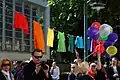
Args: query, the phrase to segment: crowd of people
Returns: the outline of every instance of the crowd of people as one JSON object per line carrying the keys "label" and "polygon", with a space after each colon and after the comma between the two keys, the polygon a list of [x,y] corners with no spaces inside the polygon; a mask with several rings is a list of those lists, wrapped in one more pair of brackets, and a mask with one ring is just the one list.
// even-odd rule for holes
{"label": "crowd of people", "polygon": [[[51,67],[48,63],[44,62],[46,61],[41,61],[41,59],[43,56],[42,50],[38,49],[33,49],[35,50],[31,53],[32,59],[28,64],[28,62],[18,61],[14,64],[12,61],[7,58],[5,58],[1,59],[0,64],[0,80],[61,80],[60,77],[60,70],[58,66],[57,67],[56,62],[53,62]],[[111,64],[106,66],[101,63],[101,55],[99,54],[97,54],[97,61],[93,63],[90,63],[83,61],[79,58],[75,59],[73,63],[71,63],[70,71],[68,75],[67,80],[120,80],[120,61],[116,61],[118,60],[116,58],[112,58]]]}
{"label": "crowd of people", "polygon": [[29,62],[18,61],[14,64],[12,61],[7,58],[5,58],[1,59],[0,66],[0,80],[58,80],[60,79],[59,75],[60,77],[60,70],[58,66],[57,67],[56,62],[53,62],[51,68],[45,61],[41,61],[41,59],[43,56],[42,50],[38,49],[34,49],[34,50],[31,55],[32,55],[32,60],[28,63]]}
{"label": "crowd of people", "polygon": [[97,56],[97,61],[93,62],[94,63],[90,63],[83,61],[82,63],[81,59],[76,59],[74,63],[71,64],[71,71],[68,76],[68,80],[120,80],[120,61],[116,61],[118,60],[114,57],[114,59],[113,57],[110,65],[108,65],[104,64],[104,66],[101,62],[101,56],[99,53]]}

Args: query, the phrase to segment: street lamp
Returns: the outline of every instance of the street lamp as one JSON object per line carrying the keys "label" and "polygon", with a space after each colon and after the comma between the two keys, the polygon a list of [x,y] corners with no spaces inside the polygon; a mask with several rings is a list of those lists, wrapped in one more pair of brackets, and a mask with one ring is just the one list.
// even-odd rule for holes
{"label": "street lamp", "polygon": [[105,4],[99,2],[95,2],[91,4],[90,5],[93,10],[97,10],[98,13],[100,10],[105,8]]}
{"label": "street lamp", "polygon": [[91,0],[87,1],[88,0],[84,0],[84,60],[85,62],[87,58],[86,58],[88,55],[88,46],[87,41],[88,43],[87,38],[87,7],[88,3],[91,7],[91,8],[97,10],[99,13],[100,10],[105,8],[105,4],[99,2],[95,2],[91,4],[89,4],[91,2]]}

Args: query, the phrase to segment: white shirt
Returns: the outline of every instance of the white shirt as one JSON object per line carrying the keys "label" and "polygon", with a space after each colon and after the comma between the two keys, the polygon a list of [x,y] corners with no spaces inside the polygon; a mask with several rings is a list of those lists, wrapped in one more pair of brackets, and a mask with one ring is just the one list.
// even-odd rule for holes
{"label": "white shirt", "polygon": [[[51,67],[50,73],[52,73],[51,75],[53,79],[58,80],[59,79],[60,71],[58,66],[56,66],[56,68]],[[53,71],[54,72],[52,72],[52,71]]]}
{"label": "white shirt", "polygon": [[[115,66],[113,66],[113,70],[115,74],[118,74],[117,67]],[[119,78],[116,78],[116,80],[119,80]]]}
{"label": "white shirt", "polygon": [[7,76],[7,80],[11,80],[10,76],[10,72],[9,71],[7,72],[3,70],[2,69],[2,73],[6,75]]}

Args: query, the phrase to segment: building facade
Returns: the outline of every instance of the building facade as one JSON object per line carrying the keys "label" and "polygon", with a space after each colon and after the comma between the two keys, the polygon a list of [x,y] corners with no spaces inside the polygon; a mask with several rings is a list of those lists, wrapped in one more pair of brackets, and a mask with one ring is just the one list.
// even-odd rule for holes
{"label": "building facade", "polygon": [[[30,57],[30,51],[31,53],[34,48],[33,30],[33,23],[32,25],[33,20],[40,22],[43,26],[44,34],[45,38],[45,42],[46,42],[47,31],[47,27],[49,27],[50,21],[50,8],[48,7],[47,0],[0,0],[0,57],[8,57],[13,60],[22,60],[29,59]],[[17,11],[23,14],[27,17],[29,28],[29,34],[24,34],[22,30],[13,28],[14,18],[14,11]],[[46,52],[45,57],[45,59],[49,59],[49,48],[45,45]]]}

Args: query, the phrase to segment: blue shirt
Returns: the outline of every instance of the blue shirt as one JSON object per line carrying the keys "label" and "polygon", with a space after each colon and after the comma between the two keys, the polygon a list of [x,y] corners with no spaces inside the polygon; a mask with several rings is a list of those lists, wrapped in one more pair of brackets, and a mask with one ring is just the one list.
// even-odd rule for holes
{"label": "blue shirt", "polygon": [[82,37],[77,36],[75,42],[76,47],[79,48],[84,48],[83,41]]}

